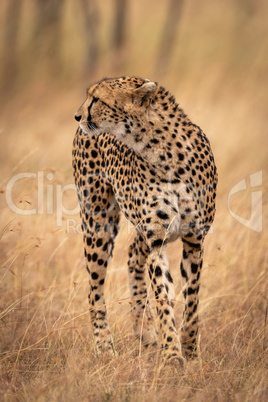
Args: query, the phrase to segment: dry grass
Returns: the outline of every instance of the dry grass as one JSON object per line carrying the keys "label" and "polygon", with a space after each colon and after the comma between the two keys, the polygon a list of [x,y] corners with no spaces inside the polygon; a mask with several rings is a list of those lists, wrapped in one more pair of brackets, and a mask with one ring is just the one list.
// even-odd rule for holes
{"label": "dry grass", "polygon": [[[160,369],[157,351],[139,350],[139,344],[132,338],[127,283],[126,252],[133,230],[124,220],[115,251],[115,256],[107,276],[106,292],[112,330],[119,355],[112,358],[102,357],[97,359],[94,354],[87,310],[87,275],[84,269],[81,234],[66,233],[66,216],[62,227],[56,228],[56,215],[19,216],[11,212],[5,204],[5,194],[1,193],[1,231],[1,386],[2,400],[130,400],[263,400],[267,398],[267,252],[266,220],[263,216],[263,230],[260,234],[242,226],[230,216],[227,206],[227,193],[236,182],[262,168],[265,179],[266,161],[262,147],[250,157],[239,151],[240,144],[249,151],[255,147],[254,137],[242,138],[251,125],[264,124],[259,115],[235,124],[235,130],[230,129],[223,142],[224,128],[217,124],[229,110],[224,99],[218,111],[208,97],[201,111],[194,103],[192,112],[200,115],[210,109],[215,118],[208,120],[208,113],[203,119],[208,126],[219,167],[220,180],[217,216],[212,233],[207,239],[201,294],[201,355],[199,361],[188,364],[184,373],[172,367]],[[43,170],[54,173],[53,190],[58,183],[71,184],[70,154],[72,137],[75,128],[66,123],[54,105],[44,104],[33,122],[30,117],[33,111],[21,112],[20,118],[6,133],[14,139],[18,131],[24,138],[8,146],[16,148],[17,168],[12,171],[13,175],[19,172]],[[24,208],[36,206],[36,181],[28,179],[15,185],[13,197]],[[170,262],[177,289],[176,317],[179,324],[181,310],[181,299],[178,270],[181,248],[178,242],[169,247]],[[236,196],[232,208],[245,217],[250,213],[246,197]],[[3,164],[4,182],[12,176],[6,173],[15,162],[15,156]],[[247,102],[242,96],[236,100],[240,105],[240,114],[247,113]],[[71,108],[80,102],[77,98],[63,105],[68,116]],[[70,192],[64,200],[65,205],[75,203],[75,194]],[[44,126],[43,113],[54,116]],[[263,190],[263,206],[267,205],[266,195]],[[53,127],[60,127],[55,139]],[[31,155],[30,150],[37,147]]]}
{"label": "dry grass", "polygon": [[[217,63],[217,56],[209,66],[210,52],[216,51],[217,47],[207,48],[208,55],[199,71],[191,58],[192,54],[198,55],[186,27],[182,27],[182,38],[188,38],[190,45],[180,72],[185,68],[185,79],[176,78],[175,58],[171,74],[163,84],[170,88],[192,119],[203,128],[211,140],[219,170],[219,185],[216,218],[212,233],[207,238],[200,299],[200,342],[201,352],[198,361],[189,363],[183,373],[174,367],[161,368],[157,350],[143,350],[132,336],[126,266],[128,245],[134,230],[123,220],[113,259],[107,274],[106,290],[109,319],[118,355],[95,357],[88,314],[87,295],[87,274],[84,267],[81,235],[73,232],[67,233],[67,219],[76,219],[79,223],[79,216],[64,216],[62,226],[56,227],[56,213],[19,216],[8,208],[5,197],[6,186],[11,177],[22,172],[44,172],[44,198],[53,189],[54,212],[57,203],[56,189],[73,182],[71,166],[71,145],[76,126],[72,119],[75,110],[82,100],[84,83],[75,89],[57,88],[57,95],[46,87],[47,83],[35,83],[23,97],[19,94],[2,110],[1,133],[4,144],[0,151],[1,160],[0,201],[1,208],[0,223],[0,285],[1,293],[0,334],[1,344],[0,399],[4,401],[78,401],[162,401],[204,400],[223,401],[264,401],[268,400],[267,381],[268,376],[267,255],[268,244],[267,225],[267,84],[265,54],[267,40],[255,50],[256,29],[259,20],[259,39],[264,36],[263,14],[254,15],[247,29],[255,34],[244,33],[244,41],[251,40],[248,53],[249,62],[244,70],[235,58],[230,58],[229,69]],[[243,179],[260,170],[263,172],[263,185],[256,189],[262,192],[263,216],[263,228],[260,233],[252,231],[235,220],[228,209],[228,193],[234,185]],[[20,181],[14,186],[13,199],[21,208],[29,209],[37,207],[37,180],[29,179]],[[181,248],[180,241],[169,246],[168,254],[177,292],[176,317],[179,325],[182,310],[179,271]],[[250,190],[233,195],[231,206],[233,211],[244,217],[250,217]],[[64,205],[73,208],[76,202],[76,194],[69,190],[64,196]],[[233,18],[229,15],[226,34],[227,42],[232,40],[230,25]],[[140,64],[135,72],[131,67],[126,72],[149,76],[149,70],[143,74]],[[203,24],[204,43],[210,35],[209,25]],[[53,180],[47,180],[47,173],[53,173]],[[243,46],[241,37],[235,46]]]}

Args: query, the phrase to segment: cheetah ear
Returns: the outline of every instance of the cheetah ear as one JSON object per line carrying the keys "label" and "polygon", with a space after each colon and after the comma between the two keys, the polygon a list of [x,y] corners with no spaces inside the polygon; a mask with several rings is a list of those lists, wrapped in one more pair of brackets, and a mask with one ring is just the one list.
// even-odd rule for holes
{"label": "cheetah ear", "polygon": [[148,80],[146,80],[143,85],[133,91],[132,96],[133,94],[133,102],[142,105],[146,104],[144,105],[148,106],[156,91],[157,85],[156,83]]}

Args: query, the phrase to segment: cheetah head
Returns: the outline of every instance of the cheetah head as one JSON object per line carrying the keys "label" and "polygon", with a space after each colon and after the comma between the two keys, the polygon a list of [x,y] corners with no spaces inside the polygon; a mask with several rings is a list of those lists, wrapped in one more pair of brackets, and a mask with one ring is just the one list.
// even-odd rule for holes
{"label": "cheetah head", "polygon": [[[137,135],[142,137],[142,133],[148,130],[150,126],[149,121],[152,121],[153,115],[153,109],[151,105],[154,101],[155,94],[158,88],[156,83],[149,80],[133,77],[124,77],[113,79],[105,79],[91,86],[87,91],[87,98],[75,114],[75,118],[79,123],[80,127],[85,134],[92,135],[102,132],[108,132],[114,135],[119,139],[131,145],[132,141],[137,143]],[[136,138],[131,139],[132,135]]]}

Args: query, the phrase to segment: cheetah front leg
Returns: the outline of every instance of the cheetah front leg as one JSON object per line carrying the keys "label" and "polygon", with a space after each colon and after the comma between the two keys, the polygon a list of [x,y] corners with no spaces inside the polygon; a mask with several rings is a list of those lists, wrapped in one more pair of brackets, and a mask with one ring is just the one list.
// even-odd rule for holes
{"label": "cheetah front leg", "polygon": [[134,335],[141,339],[144,346],[154,345],[157,344],[157,333],[154,325],[155,323],[154,315],[149,302],[148,297],[146,281],[146,261],[148,254],[148,247],[139,233],[138,233],[129,249],[128,273],[130,293],[132,303],[131,307],[131,311],[133,323],[133,329]]}
{"label": "cheetah front leg", "polygon": [[[106,351],[113,352],[113,342],[107,320],[107,312],[104,295],[104,285],[107,267],[110,258],[111,258],[114,245],[114,240],[118,232],[119,214],[119,209],[118,205],[112,202],[113,195],[107,198],[110,203],[109,210],[106,210],[105,217],[101,216],[101,212],[95,213],[82,214],[82,219],[84,231],[84,248],[87,270],[90,276],[89,282],[90,288],[89,298],[90,314],[96,348],[98,352]],[[109,196],[109,190],[106,194]]]}
{"label": "cheetah front leg", "polygon": [[198,321],[198,313],[197,313],[199,301],[198,295],[200,284],[200,277],[203,261],[203,243],[195,243],[189,242],[183,239],[183,255],[180,268],[182,279],[182,288],[184,303],[183,320],[180,332],[180,337],[183,355],[188,359],[197,357],[198,352],[197,347]]}

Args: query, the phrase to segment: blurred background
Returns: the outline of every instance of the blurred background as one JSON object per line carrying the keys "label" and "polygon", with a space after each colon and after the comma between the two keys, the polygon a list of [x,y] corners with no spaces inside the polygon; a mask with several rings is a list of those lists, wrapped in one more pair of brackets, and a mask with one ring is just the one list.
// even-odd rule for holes
{"label": "blurred background", "polygon": [[[259,152],[258,141],[267,141],[260,119],[265,115],[267,102],[267,66],[268,62],[267,17],[267,2],[263,0],[189,1],[181,0],[144,1],[124,0],[30,0],[2,0],[0,6],[0,68],[1,136],[6,147],[1,147],[1,162],[10,157],[13,164],[17,155],[10,137],[11,128],[18,123],[21,129],[29,128],[39,116],[43,121],[31,133],[33,137],[39,135],[38,144],[42,144],[52,137],[61,146],[75,127],[73,115],[84,97],[86,87],[93,82],[107,76],[136,75],[157,81],[174,93],[180,103],[186,110],[220,146],[214,151],[231,155],[237,160],[236,151],[231,145],[234,136],[244,134],[239,155],[247,156],[249,143],[247,138],[255,136],[253,152]],[[20,142],[22,134],[16,130],[16,145],[26,147],[25,152],[34,146],[33,138]],[[65,135],[59,135],[59,126],[66,127]],[[234,132],[230,144],[230,128]],[[227,109],[221,114],[223,104]],[[265,151],[267,147],[261,146],[261,152]],[[212,121],[217,123],[211,128]],[[10,152],[5,151],[11,147]]]}
{"label": "blurred background", "polygon": [[[213,376],[211,396],[243,388],[251,376],[243,370],[244,380],[234,384],[241,360],[250,357],[256,376],[252,384],[262,391],[264,382],[262,359],[268,344],[262,325],[267,324],[267,172],[268,39],[268,2],[264,0],[141,0],[1,0],[0,5],[0,257],[1,308],[6,312],[1,334],[3,355],[10,365],[4,367],[4,384],[8,387],[17,369],[21,368],[17,386],[22,390],[26,380],[22,373],[31,363],[33,379],[58,348],[42,352],[26,361],[15,359],[17,351],[25,347],[33,353],[31,345],[43,345],[40,339],[50,339],[51,345],[68,344],[71,335],[83,343],[88,334],[88,321],[84,316],[81,322],[76,318],[87,313],[87,274],[84,268],[82,238],[79,228],[79,214],[68,215],[65,211],[76,208],[77,200],[73,185],[71,158],[72,141],[77,126],[73,116],[85,97],[86,87],[104,77],[135,75],[156,81],[170,91],[195,124],[199,124],[210,140],[219,172],[217,212],[212,234],[207,236],[203,279],[200,294],[204,353],[230,357],[226,367],[228,380],[219,382]],[[111,316],[111,326],[116,326],[122,345],[130,333],[129,306],[117,304],[117,300],[128,300],[127,275],[127,248],[134,230],[123,219],[113,262],[107,276],[107,301]],[[182,245],[177,242],[169,246],[169,258],[179,300],[181,296],[178,269]],[[59,332],[61,338],[53,338],[49,329],[69,321],[76,322],[75,328]],[[30,215],[17,213],[8,205],[7,188],[13,204],[23,212],[37,208],[37,213]],[[245,353],[242,346],[257,338],[253,355],[249,347]],[[178,303],[176,320],[179,324],[181,307]],[[11,189],[9,185],[14,177],[18,177]],[[195,389],[205,385],[195,383]],[[51,366],[46,363],[49,376]],[[215,369],[208,365],[211,374]],[[242,321],[237,331],[237,323]]]}

